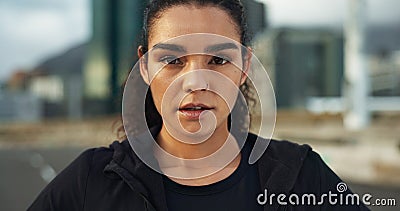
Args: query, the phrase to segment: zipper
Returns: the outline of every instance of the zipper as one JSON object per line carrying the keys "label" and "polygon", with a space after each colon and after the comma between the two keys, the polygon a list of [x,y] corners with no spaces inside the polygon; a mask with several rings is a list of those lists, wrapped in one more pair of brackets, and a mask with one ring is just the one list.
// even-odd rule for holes
{"label": "zipper", "polygon": [[156,210],[151,203],[150,204],[144,196],[143,199],[144,197],[144,202],[146,211],[156,211]]}

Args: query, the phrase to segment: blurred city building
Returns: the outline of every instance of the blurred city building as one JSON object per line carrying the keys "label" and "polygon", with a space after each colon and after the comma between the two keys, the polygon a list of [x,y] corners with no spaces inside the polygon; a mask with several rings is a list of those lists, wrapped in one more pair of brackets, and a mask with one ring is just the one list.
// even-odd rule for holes
{"label": "blurred city building", "polygon": [[248,28],[249,34],[253,37],[262,32],[268,28],[268,8],[266,4],[253,0],[242,0],[242,2],[245,8],[245,11],[248,24]]}
{"label": "blurred city building", "polygon": [[21,121],[38,121],[46,118],[57,117],[68,117],[74,119],[78,119],[82,117],[83,109],[82,97],[83,77],[82,71],[83,63],[85,59],[87,44],[82,44],[66,51],[66,52],[48,59],[44,61],[36,67],[29,71],[19,71],[15,72],[5,85],[0,102],[0,108],[1,112],[0,117],[2,121],[6,120]]}
{"label": "blurred city building", "polygon": [[[343,112],[345,106],[342,98],[344,74],[344,39],[342,29],[328,28],[272,28],[256,37],[255,46],[255,52],[257,56],[264,65],[270,76],[275,88],[277,104],[278,108],[301,109],[309,109],[315,111]],[[371,86],[370,91],[370,96],[381,97],[394,97],[392,101],[385,103],[387,110],[391,108],[390,103],[396,101],[395,97],[400,97],[400,38],[400,28],[396,27],[370,26],[366,32],[366,59]],[[384,104],[381,108],[381,110],[385,110]],[[371,108],[371,110],[380,110],[377,108]]]}
{"label": "blurred city building", "polygon": [[341,34],[330,30],[306,29],[278,29],[274,46],[275,58],[275,79],[277,83],[275,87],[277,104],[281,108],[303,108],[306,104],[307,98],[311,96],[340,96],[342,76],[343,76],[343,38]]}
{"label": "blurred city building", "polygon": [[87,44],[82,44],[69,49],[65,53],[53,57],[40,64],[30,72],[29,83],[28,87],[29,91],[37,96],[42,100],[43,107],[43,115],[45,118],[52,117],[67,117],[77,119],[81,118],[83,110],[82,96],[83,78],[82,80],[83,70],[83,66],[85,59],[87,48]]}
{"label": "blurred city building", "polygon": [[0,91],[0,122],[16,122],[20,121],[25,122],[36,122],[42,120],[42,112],[43,110],[41,102],[39,98],[31,92],[27,91],[27,87],[30,74],[23,69],[14,71],[10,78],[7,82],[2,84]]}
{"label": "blurred city building", "polygon": [[33,94],[26,92],[6,92],[0,91],[0,122],[35,122],[39,121],[43,118],[42,114],[43,108],[40,99]]}
{"label": "blurred city building", "polygon": [[388,26],[374,26],[369,28],[367,35],[367,44],[366,48],[368,55],[368,62],[371,79],[371,96],[400,96],[400,25]]}

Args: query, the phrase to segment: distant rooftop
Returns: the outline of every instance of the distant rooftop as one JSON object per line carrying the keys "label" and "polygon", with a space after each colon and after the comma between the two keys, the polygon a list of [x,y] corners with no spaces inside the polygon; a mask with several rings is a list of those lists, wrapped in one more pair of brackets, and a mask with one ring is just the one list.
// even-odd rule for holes
{"label": "distant rooftop", "polygon": [[61,54],[47,59],[33,69],[32,74],[45,75],[52,74],[65,75],[73,73],[77,74],[82,72],[82,66],[84,62],[88,45],[87,43],[83,43],[68,50]]}

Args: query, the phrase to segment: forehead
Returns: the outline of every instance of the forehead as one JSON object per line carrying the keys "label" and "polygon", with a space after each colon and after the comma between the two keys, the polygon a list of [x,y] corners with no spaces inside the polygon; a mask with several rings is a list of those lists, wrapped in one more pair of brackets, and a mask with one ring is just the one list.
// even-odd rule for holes
{"label": "forehead", "polygon": [[178,36],[196,33],[207,33],[220,35],[231,39],[240,42],[240,34],[237,29],[237,27],[230,16],[224,10],[211,6],[203,6],[199,7],[188,5],[183,6],[175,6],[164,11],[152,26],[149,36],[149,48],[150,48],[157,44]]}

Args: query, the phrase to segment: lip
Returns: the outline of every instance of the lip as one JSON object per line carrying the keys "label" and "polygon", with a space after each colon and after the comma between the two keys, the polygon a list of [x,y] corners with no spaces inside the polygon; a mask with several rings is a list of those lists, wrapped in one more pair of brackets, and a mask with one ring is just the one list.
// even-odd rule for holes
{"label": "lip", "polygon": [[186,104],[182,105],[184,106],[179,107],[179,110],[181,110],[189,108],[197,107],[201,107],[205,110],[208,110],[213,108],[211,107],[201,103],[188,103]]}
{"label": "lip", "polygon": [[[197,120],[199,119],[202,112],[213,109],[213,107],[204,104],[198,103],[187,103],[189,104],[185,104],[178,109],[180,114],[185,118],[191,120]],[[196,107],[200,107],[203,109],[199,110],[185,110],[188,109],[193,108]]]}

